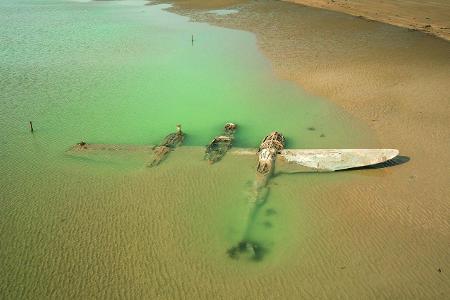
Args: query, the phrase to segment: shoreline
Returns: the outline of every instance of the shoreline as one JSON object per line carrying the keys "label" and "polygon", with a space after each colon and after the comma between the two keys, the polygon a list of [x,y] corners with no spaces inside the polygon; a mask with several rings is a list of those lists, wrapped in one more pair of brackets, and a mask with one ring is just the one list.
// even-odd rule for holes
{"label": "shoreline", "polygon": [[445,1],[436,1],[429,3],[425,3],[422,1],[393,1],[375,2],[368,0],[335,0],[331,1],[323,0],[282,0],[284,1],[324,9],[340,12],[369,20],[376,21],[430,34],[446,40],[450,42],[450,3]]}
{"label": "shoreline", "polygon": [[[408,29],[412,31],[419,31],[445,40],[450,41],[450,2],[443,0],[439,0],[428,3],[419,0],[403,1],[397,1],[389,0],[375,3],[369,0],[334,0],[330,1],[326,0],[280,0],[284,2],[342,13],[370,21],[374,21],[399,27]],[[180,9],[190,10],[224,9],[248,3],[252,1],[246,0],[214,0],[210,1],[198,0],[173,0],[165,1],[157,0],[150,3],[156,2],[171,3]]]}

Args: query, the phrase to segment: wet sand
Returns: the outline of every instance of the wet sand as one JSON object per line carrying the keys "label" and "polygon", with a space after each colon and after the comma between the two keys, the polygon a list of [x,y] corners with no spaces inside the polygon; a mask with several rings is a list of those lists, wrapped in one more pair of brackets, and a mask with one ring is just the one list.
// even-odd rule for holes
{"label": "wet sand", "polygon": [[[358,17],[406,28],[415,31],[420,31],[440,37],[450,41],[450,3],[446,0],[429,1],[427,2],[417,0],[407,1],[398,1],[392,0],[384,1],[356,0],[335,0],[331,1],[325,0],[282,0],[284,1],[343,13]],[[247,0],[215,0],[211,1],[197,0],[192,1],[184,0],[171,0],[166,2],[174,3],[177,7],[185,9],[219,9],[246,3],[251,2]]]}
{"label": "wet sand", "polygon": [[420,1],[416,0],[404,1],[393,0],[383,1],[357,0],[335,0],[331,1],[325,0],[283,0],[285,1],[292,2],[304,5],[327,9],[386,23],[407,28],[414,30],[418,30],[438,36],[450,41],[450,2],[446,0],[430,1]]}
{"label": "wet sand", "polygon": [[177,8],[190,9],[198,9],[202,10],[209,9],[215,9],[226,8],[231,6],[241,4],[249,1],[247,0],[213,0],[209,1],[201,0],[174,0],[172,1],[149,1],[149,5],[150,4],[158,2],[163,3],[171,3],[176,4]]}
{"label": "wet sand", "polygon": [[[411,298],[445,298],[450,292],[450,253],[447,248],[450,243],[450,188],[448,184],[448,171],[450,167],[450,104],[450,43],[426,34],[331,11],[274,1],[244,3],[233,7],[239,9],[239,13],[222,16],[207,13],[195,6],[171,9],[195,19],[226,27],[250,31],[256,35],[260,48],[271,61],[275,73],[284,79],[295,81],[310,93],[328,98],[370,126],[378,138],[378,146],[399,149],[405,163],[387,169],[363,170],[334,174],[340,177],[348,176],[351,180],[332,186],[313,186],[308,199],[299,199],[315,216],[308,221],[316,234],[309,237],[298,259],[310,261],[308,283],[302,282],[303,289],[312,291],[312,296],[333,296]],[[297,275],[305,270],[294,270]]]}

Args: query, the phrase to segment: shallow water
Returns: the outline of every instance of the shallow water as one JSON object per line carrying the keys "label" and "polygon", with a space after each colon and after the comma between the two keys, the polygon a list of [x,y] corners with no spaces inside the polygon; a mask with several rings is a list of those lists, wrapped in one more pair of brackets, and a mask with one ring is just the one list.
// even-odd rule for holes
{"label": "shallow water", "polygon": [[[255,157],[228,157],[213,167],[204,162],[202,149],[179,148],[158,168],[145,169],[150,153],[103,154],[84,156],[67,155],[66,150],[81,139],[93,143],[156,144],[180,122],[187,134],[186,145],[203,147],[214,135],[221,134],[224,122],[232,121],[239,125],[235,145],[241,147],[257,147],[261,138],[274,129],[283,132],[288,140],[288,146],[302,148],[369,147],[374,145],[365,127],[325,100],[307,94],[295,85],[274,77],[269,62],[259,53],[253,34],[190,22],[185,18],[164,11],[165,6],[145,6],[142,1],[80,2],[56,1],[4,1],[0,3],[0,105],[1,200],[0,205],[0,260],[2,267],[0,279],[0,294],[8,298],[65,297],[172,297],[189,296],[218,297],[223,294],[239,296],[252,295],[252,285],[261,287],[257,295],[270,295],[272,291],[265,283],[290,276],[289,265],[303,263],[292,257],[315,231],[307,224],[314,214],[303,207],[312,185],[335,185],[350,176],[317,175],[279,176],[272,180],[268,200],[255,220],[251,235],[268,248],[267,255],[258,263],[246,260],[233,261],[226,256],[226,249],[241,239],[248,217],[248,201],[255,175]],[[32,135],[27,127],[29,119],[33,121],[35,131]]]}

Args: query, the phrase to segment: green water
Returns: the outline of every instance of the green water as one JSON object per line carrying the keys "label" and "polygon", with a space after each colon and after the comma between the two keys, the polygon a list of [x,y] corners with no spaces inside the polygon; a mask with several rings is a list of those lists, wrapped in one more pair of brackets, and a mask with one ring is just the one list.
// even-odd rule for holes
{"label": "green water", "polygon": [[[181,150],[174,153],[159,168],[149,169],[143,167],[148,159],[146,152],[78,158],[64,153],[75,142],[126,144],[156,144],[179,123],[187,134],[186,145],[203,146],[220,132],[225,121],[239,124],[235,146],[256,147],[261,139],[272,130],[282,131],[288,139],[288,146],[302,148],[371,147],[366,128],[327,101],[307,94],[293,83],[279,80],[272,74],[270,64],[257,49],[255,37],[249,33],[224,29],[191,22],[187,19],[164,11],[164,6],[145,6],[143,1],[72,2],[68,1],[22,1],[0,0],[0,157],[1,163],[0,244],[0,295],[10,298],[62,297],[67,298],[103,297],[163,297],[197,296],[212,297],[244,288],[255,274],[269,274],[275,268],[289,264],[287,259],[304,241],[302,234],[308,231],[309,212],[303,210],[302,204],[311,182],[320,183],[338,180],[332,176],[275,178],[267,203],[252,226],[254,237],[271,249],[266,258],[258,263],[230,260],[224,251],[242,237],[248,213],[248,198],[254,178],[255,158],[227,157],[219,164],[211,166],[202,161],[202,151]],[[31,135],[27,126],[30,119],[36,131]],[[201,281],[205,289],[197,287]]]}

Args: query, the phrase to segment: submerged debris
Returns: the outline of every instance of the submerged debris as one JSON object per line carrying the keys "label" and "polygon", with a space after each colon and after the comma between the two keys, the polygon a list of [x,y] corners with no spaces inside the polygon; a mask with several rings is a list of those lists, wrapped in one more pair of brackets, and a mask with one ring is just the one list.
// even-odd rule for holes
{"label": "submerged debris", "polygon": [[273,227],[273,225],[270,221],[266,221],[261,224],[263,224],[265,228],[269,228]]}
{"label": "submerged debris", "polygon": [[246,240],[242,240],[235,246],[234,246],[227,250],[227,253],[229,257],[234,259],[238,259],[242,256],[246,256],[250,259],[254,261],[261,261],[266,253],[267,253],[267,249],[263,247],[260,243],[252,241]]}
{"label": "submerged debris", "polygon": [[228,150],[232,147],[232,143],[234,139],[234,134],[237,128],[237,125],[233,123],[227,123],[224,128],[224,134],[220,136],[216,136],[207,147],[205,151],[205,159],[209,161],[210,164],[217,162],[223,158]]}
{"label": "submerged debris", "polygon": [[159,165],[167,156],[170,152],[178,146],[182,144],[184,140],[184,134],[181,129],[181,125],[177,125],[177,131],[166,136],[160,145],[153,148],[154,155],[154,159],[153,160],[149,165],[149,167],[153,167]]}
{"label": "submerged debris", "polygon": [[268,208],[266,211],[266,216],[271,216],[276,214],[277,213],[275,209],[271,208]]}
{"label": "submerged debris", "polygon": [[76,144],[80,149],[87,149],[87,143],[83,141],[80,141],[80,142]]}

